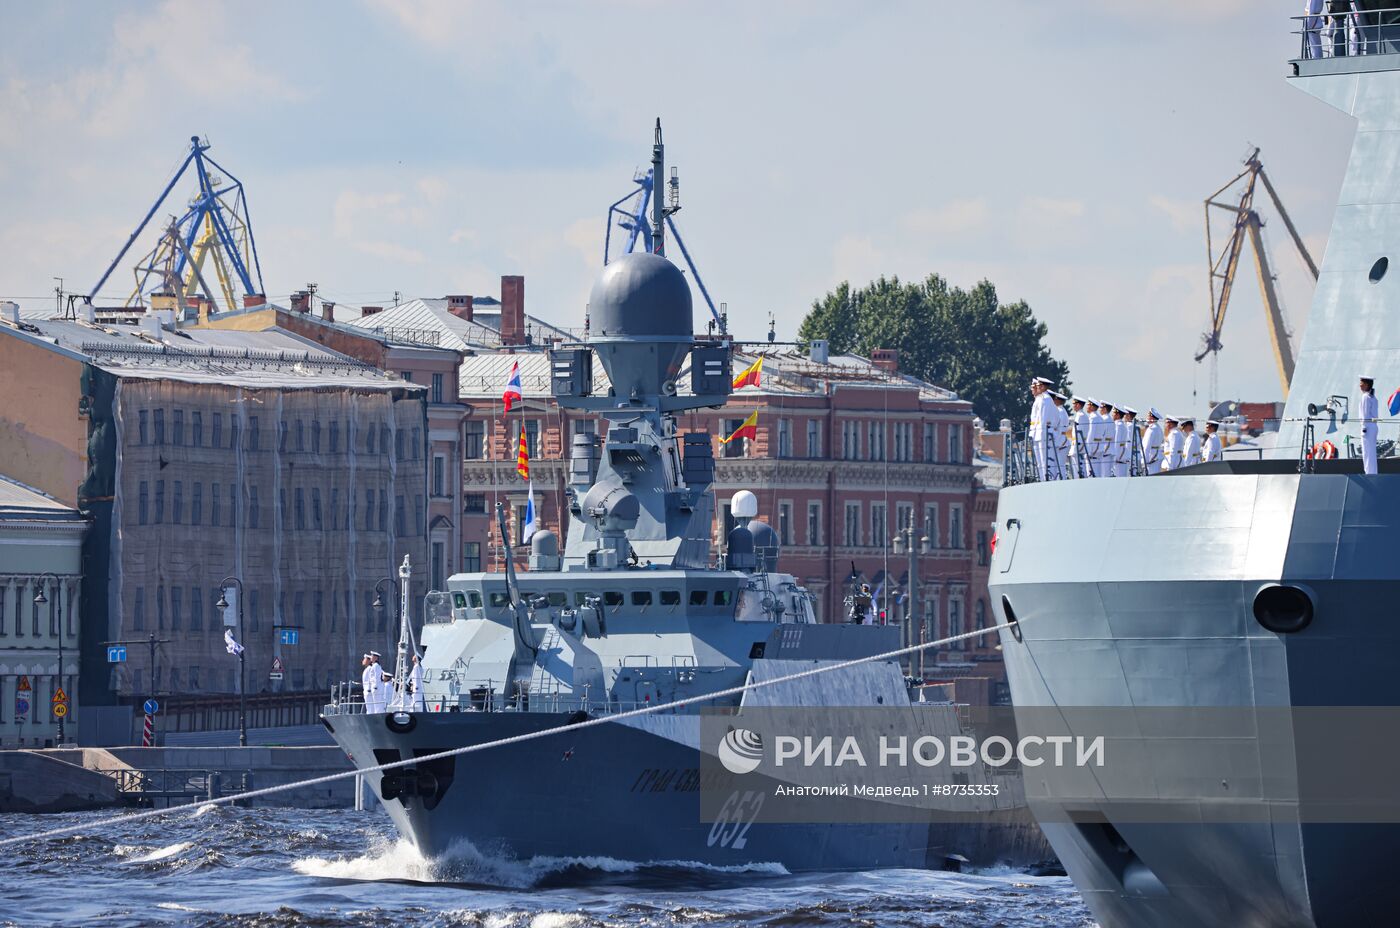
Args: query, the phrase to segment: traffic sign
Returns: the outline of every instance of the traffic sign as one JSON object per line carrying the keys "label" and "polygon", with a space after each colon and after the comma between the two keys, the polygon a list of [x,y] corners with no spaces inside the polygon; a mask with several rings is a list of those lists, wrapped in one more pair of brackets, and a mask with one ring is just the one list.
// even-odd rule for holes
{"label": "traffic sign", "polygon": [[56,704],[68,702],[68,696],[61,686],[56,688],[51,701]]}
{"label": "traffic sign", "polygon": [[17,686],[17,692],[24,692],[26,693],[31,691],[31,685],[28,675],[20,676]]}
{"label": "traffic sign", "polygon": [[280,632],[280,644],[288,646],[293,646],[299,644],[299,631],[295,629],[282,629]]}
{"label": "traffic sign", "polygon": [[269,674],[269,678],[272,680],[282,680],[284,676],[282,672],[278,672],[274,671]]}
{"label": "traffic sign", "polygon": [[159,704],[155,698],[149,698],[144,703],[143,708],[145,713],[149,715],[153,715],[157,713],[159,709]]}
{"label": "traffic sign", "polygon": [[125,662],[127,659],[127,648],[124,646],[109,646],[107,649],[107,662],[114,663]]}
{"label": "traffic sign", "polygon": [[272,667],[272,672],[280,675],[284,670],[284,666],[279,656],[274,656]]}
{"label": "traffic sign", "polygon": [[56,703],[52,709],[53,715],[57,718],[62,718],[66,716],[68,708],[66,703]]}
{"label": "traffic sign", "polygon": [[17,695],[15,709],[16,717],[16,721],[22,723],[28,715],[30,706],[28,698],[22,695]]}

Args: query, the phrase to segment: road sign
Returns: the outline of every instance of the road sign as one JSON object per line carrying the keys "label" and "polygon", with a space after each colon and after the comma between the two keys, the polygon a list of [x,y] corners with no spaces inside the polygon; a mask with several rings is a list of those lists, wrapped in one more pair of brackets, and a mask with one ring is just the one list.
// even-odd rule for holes
{"label": "road sign", "polygon": [[284,670],[284,666],[279,656],[274,656],[272,667],[272,672],[280,675]]}
{"label": "road sign", "polygon": [[31,691],[31,684],[28,676],[21,676],[17,685],[17,692],[26,693]]}
{"label": "road sign", "polygon": [[61,687],[57,687],[52,697],[53,704],[68,703],[68,697],[66,693]]}
{"label": "road sign", "polygon": [[27,716],[30,708],[29,699],[22,695],[17,695],[15,707],[16,721],[22,723]]}
{"label": "road sign", "polygon": [[274,671],[269,674],[270,680],[282,680],[284,676],[282,672],[278,672]]}
{"label": "road sign", "polygon": [[299,631],[295,629],[282,629],[280,632],[280,644],[288,646],[293,646],[299,644]]}
{"label": "road sign", "polygon": [[144,712],[149,715],[153,715],[157,713],[159,709],[159,705],[156,699],[150,698],[145,701],[143,706]]}
{"label": "road sign", "polygon": [[109,646],[107,649],[107,662],[114,663],[125,662],[127,659],[127,648],[124,646]]}
{"label": "road sign", "polygon": [[55,703],[52,709],[53,715],[57,718],[62,718],[66,716],[68,708],[66,703]]}

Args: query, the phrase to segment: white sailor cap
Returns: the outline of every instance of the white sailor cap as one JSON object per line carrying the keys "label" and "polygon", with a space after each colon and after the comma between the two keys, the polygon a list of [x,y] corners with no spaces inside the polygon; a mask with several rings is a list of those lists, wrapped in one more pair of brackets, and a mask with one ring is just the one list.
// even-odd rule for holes
{"label": "white sailor cap", "polygon": [[1119,409],[1123,412],[1128,415],[1137,415],[1137,410],[1130,407],[1120,406]]}
{"label": "white sailor cap", "polygon": [[1117,408],[1110,402],[1105,401],[1099,403],[1100,409],[1112,409]]}
{"label": "white sailor cap", "polygon": [[378,658],[382,656],[379,652],[371,650],[368,655],[373,658]]}
{"label": "white sailor cap", "polygon": [[1072,396],[1070,401],[1074,403],[1086,403],[1085,398],[1077,394]]}
{"label": "white sailor cap", "polygon": [[1205,421],[1207,426],[1214,426],[1218,427],[1222,424],[1220,421],[1213,419],[1209,419]]}
{"label": "white sailor cap", "polygon": [[1048,387],[1053,385],[1053,381],[1051,379],[1041,376],[1033,378],[1032,384],[1042,384]]}
{"label": "white sailor cap", "polygon": [[1087,405],[1099,406],[1100,405],[1098,400],[1092,397],[1086,397],[1086,401]]}
{"label": "white sailor cap", "polygon": [[1067,396],[1061,392],[1051,390],[1049,392],[1052,397],[1053,398],[1061,400],[1067,400]]}
{"label": "white sailor cap", "polygon": [[1148,415],[1153,418],[1159,420],[1163,418],[1162,414],[1154,407],[1150,407],[1148,411]]}
{"label": "white sailor cap", "polygon": [[1194,426],[1194,417],[1188,417],[1190,416],[1179,419],[1179,424],[1184,426],[1189,424]]}
{"label": "white sailor cap", "polygon": [[1365,380],[1374,382],[1376,378],[1369,374],[1364,374],[1359,376],[1359,380]]}
{"label": "white sailor cap", "polygon": [[370,652],[366,652],[362,655],[362,659],[363,659],[367,660],[371,658],[371,654]]}
{"label": "white sailor cap", "polygon": [[1164,421],[1176,423],[1180,423],[1182,421],[1179,417],[1172,415],[1168,415],[1164,417]]}

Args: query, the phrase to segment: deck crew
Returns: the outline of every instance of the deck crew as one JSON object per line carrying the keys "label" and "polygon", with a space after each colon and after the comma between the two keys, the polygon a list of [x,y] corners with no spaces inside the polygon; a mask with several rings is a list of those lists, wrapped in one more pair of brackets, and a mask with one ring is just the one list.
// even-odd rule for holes
{"label": "deck crew", "polygon": [[1323,13],[1325,0],[1304,0],[1304,7],[1305,17],[1303,26],[1306,43],[1306,57],[1310,59],[1322,58],[1323,54],[1321,33],[1325,24]]}
{"label": "deck crew", "polygon": [[1202,463],[1209,463],[1222,460],[1223,456],[1221,441],[1217,433],[1220,423],[1213,419],[1208,419],[1205,428],[1205,437],[1202,443],[1201,458]]}
{"label": "deck crew", "polygon": [[1075,395],[1070,399],[1072,410],[1069,416],[1070,422],[1070,455],[1074,476],[1079,477],[1090,476],[1087,458],[1087,437],[1088,415],[1085,409],[1087,404],[1085,398]]}
{"label": "deck crew", "polygon": [[1111,462],[1113,477],[1124,477],[1129,476],[1130,462],[1129,454],[1130,446],[1129,434],[1130,428],[1127,418],[1126,410],[1121,404],[1114,408],[1112,415],[1113,423],[1113,439],[1111,447],[1112,462]]}
{"label": "deck crew", "polygon": [[366,713],[376,713],[384,711],[384,705],[381,698],[382,691],[381,680],[382,672],[378,662],[378,652],[370,651],[363,655],[362,664],[363,668],[361,682]]}
{"label": "deck crew", "polygon": [[1181,466],[1190,466],[1199,463],[1201,451],[1200,436],[1195,433],[1194,424],[1194,419],[1186,418],[1180,421],[1180,430],[1185,436],[1182,443]]}
{"label": "deck crew", "polygon": [[1059,391],[1050,391],[1055,417],[1052,434],[1055,447],[1054,454],[1054,464],[1056,472],[1056,479],[1069,479],[1069,441],[1070,421],[1066,408],[1067,396]]}
{"label": "deck crew", "polygon": [[420,712],[426,711],[425,698],[423,690],[423,671],[419,654],[413,654],[412,663],[409,679],[409,689],[411,697],[411,711]]}
{"label": "deck crew", "polygon": [[1164,419],[1163,448],[1163,457],[1160,470],[1164,472],[1180,467],[1180,457],[1183,446],[1184,436],[1177,427],[1179,420],[1175,417],[1169,416]]}
{"label": "deck crew", "polygon": [[1137,476],[1142,474],[1140,425],[1137,421],[1137,410],[1131,407],[1123,407],[1124,421],[1126,428],[1126,449],[1124,453],[1126,476]]}
{"label": "deck crew", "polygon": [[862,583],[858,591],[852,596],[850,620],[855,624],[867,624],[873,605],[873,596],[869,583]]}
{"label": "deck crew", "polygon": [[1150,475],[1159,473],[1162,468],[1163,459],[1164,439],[1162,427],[1160,423],[1161,415],[1155,408],[1150,408],[1147,415],[1147,426],[1141,437],[1141,450],[1144,472]]}
{"label": "deck crew", "polygon": [[1053,403],[1048,392],[1052,382],[1046,377],[1035,377],[1031,384],[1032,403],[1029,417],[1028,434],[1031,444],[1035,467],[1038,480],[1054,479],[1049,460],[1054,448],[1050,434],[1056,417],[1053,411]]}
{"label": "deck crew", "polygon": [[1099,427],[1097,434],[1096,449],[1096,471],[1100,477],[1110,477],[1114,476],[1112,468],[1112,450],[1114,425],[1112,415],[1114,407],[1109,403],[1102,401],[1099,405],[1098,417]]}
{"label": "deck crew", "polygon": [[1379,414],[1378,400],[1374,391],[1374,377],[1361,375],[1359,384],[1361,392],[1360,413],[1362,425],[1362,443],[1363,473],[1372,475],[1377,474],[1377,429]]}

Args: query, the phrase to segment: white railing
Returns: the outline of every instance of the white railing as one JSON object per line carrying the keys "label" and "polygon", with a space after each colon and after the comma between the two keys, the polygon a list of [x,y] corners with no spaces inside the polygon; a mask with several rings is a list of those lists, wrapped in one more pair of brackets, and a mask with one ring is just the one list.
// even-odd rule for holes
{"label": "white railing", "polygon": [[1311,60],[1328,58],[1400,53],[1400,7],[1373,8],[1364,0],[1340,3],[1323,0],[1318,13],[1292,17],[1300,26],[1294,33],[1301,36],[1299,58]]}

